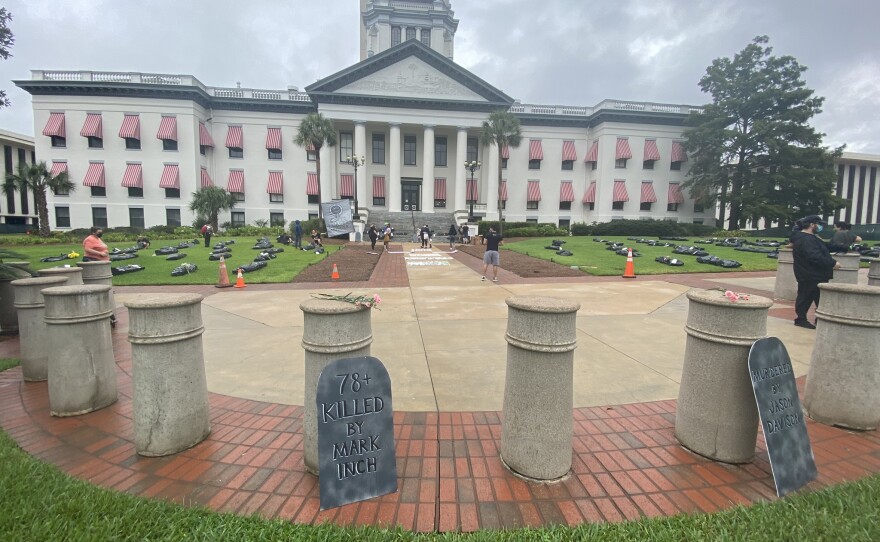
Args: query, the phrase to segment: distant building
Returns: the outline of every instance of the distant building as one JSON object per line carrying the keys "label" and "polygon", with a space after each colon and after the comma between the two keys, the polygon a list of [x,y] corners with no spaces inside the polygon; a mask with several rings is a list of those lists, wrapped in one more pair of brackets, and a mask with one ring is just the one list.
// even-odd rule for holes
{"label": "distant building", "polygon": [[[17,233],[36,228],[38,224],[37,212],[33,204],[33,196],[26,191],[15,191],[5,194],[0,193],[0,233]],[[0,179],[0,183],[4,180],[6,175],[16,172],[20,163],[33,164],[35,160],[35,141],[32,137],[0,129],[0,144],[3,148],[4,172],[4,179]]]}
{"label": "distant building", "polygon": [[832,216],[828,217],[829,221],[843,220],[849,223],[859,225],[880,223],[880,178],[878,178],[878,166],[880,166],[880,155],[845,152],[835,162],[838,177],[835,192],[839,196],[849,200],[849,205],[843,209],[839,210]]}

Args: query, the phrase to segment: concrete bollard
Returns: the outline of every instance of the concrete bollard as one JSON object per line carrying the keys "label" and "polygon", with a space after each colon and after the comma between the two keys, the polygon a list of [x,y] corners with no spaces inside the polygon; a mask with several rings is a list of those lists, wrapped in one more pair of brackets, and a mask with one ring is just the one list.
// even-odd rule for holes
{"label": "concrete bollard", "polygon": [[371,328],[371,309],[336,300],[310,299],[301,303],[300,308],[303,312],[304,320],[302,346],[305,352],[303,425],[304,461],[307,470],[317,475],[319,471],[316,400],[316,390],[320,373],[327,364],[338,359],[366,356],[370,356],[370,346],[373,340]]}
{"label": "concrete bollard", "polygon": [[161,456],[173,454],[189,448],[204,440],[210,432],[209,406],[202,338],[204,330],[201,313],[202,296],[197,293],[144,295],[126,302],[129,318],[128,340],[131,344],[132,367],[134,440],[137,453],[144,456]]}
{"label": "concrete bollard", "polygon": [[789,248],[780,248],[778,253],[776,278],[774,289],[774,299],[785,300],[795,300],[797,295],[797,282],[793,270],[793,251]]}
{"label": "concrete bollard", "polygon": [[820,302],[816,314],[818,323],[811,361],[806,381],[803,405],[808,415],[818,422],[860,430],[871,430],[880,426],[880,394],[877,389],[880,379],[880,287],[830,283],[820,285]]}
{"label": "concrete bollard", "polygon": [[868,285],[873,286],[880,286],[880,258],[870,258],[869,268],[868,275]]}
{"label": "concrete bollard", "polygon": [[11,282],[15,295],[15,307],[17,311],[18,321],[20,354],[23,377],[25,381],[45,381],[48,377],[48,330],[44,320],[45,314],[45,306],[42,290],[49,287],[62,286],[67,282],[67,278],[58,276],[20,279]]}
{"label": "concrete bollard", "polygon": [[846,254],[833,254],[832,257],[840,264],[842,268],[833,271],[833,278],[828,282],[839,284],[858,284],[858,276],[860,261],[860,253],[848,253]]}
{"label": "concrete bollard", "polygon": [[500,455],[503,464],[514,473],[535,480],[553,480],[567,475],[572,463],[573,413],[573,356],[576,345],[576,318],[580,303],[556,298],[532,296],[508,297],[507,356]]}
{"label": "concrete bollard", "polygon": [[50,412],[53,416],[72,416],[86,413],[106,407],[117,400],[116,366],[113,351],[109,319],[112,311],[109,301],[109,285],[68,285],[43,289],[45,304],[45,321],[48,327],[48,385]]}
{"label": "concrete bollard", "polygon": [[8,265],[17,269],[11,270],[13,275],[12,277],[0,279],[0,335],[14,335],[19,333],[19,325],[15,303],[15,290],[11,283],[13,280],[28,278],[32,277],[29,267],[29,262],[23,262],[15,261],[13,262],[4,262]]}
{"label": "concrete bollard", "polygon": [[765,337],[768,311],[773,302],[765,297],[753,296],[732,302],[722,292],[715,290],[692,290],[687,294],[689,305],[686,327],[687,340],[676,413],[675,436],[683,446],[710,459],[730,463],[747,463],[754,457],[759,419],[748,369],[749,350],[755,341]]}
{"label": "concrete bollard", "polygon": [[84,284],[82,276],[83,271],[81,267],[72,266],[70,267],[55,267],[38,270],[37,272],[39,276],[64,276],[68,278],[67,286],[83,285]]}
{"label": "concrete bollard", "polygon": [[[82,269],[81,278],[83,284],[101,284],[111,286],[113,285],[112,280],[113,276],[111,270],[111,261],[89,261],[87,262],[77,262],[76,265]],[[115,311],[116,304],[113,291],[111,288],[110,295],[110,302]]]}

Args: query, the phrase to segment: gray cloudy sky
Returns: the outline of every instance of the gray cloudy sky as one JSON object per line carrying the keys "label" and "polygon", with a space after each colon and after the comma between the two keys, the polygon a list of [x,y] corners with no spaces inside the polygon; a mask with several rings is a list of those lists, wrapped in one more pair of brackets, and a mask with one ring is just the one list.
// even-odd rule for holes
{"label": "gray cloudy sky", "polygon": [[[809,69],[804,76],[809,87],[826,98],[824,110],[813,122],[826,135],[826,145],[848,144],[847,151],[880,154],[880,47],[876,41],[880,3],[875,0],[542,0],[453,0],[452,6],[460,23],[455,42],[455,61],[523,103],[592,106],[606,98],[701,105],[709,100],[698,88],[698,81],[714,58],[734,55],[759,34],[769,35],[776,54],[794,56]],[[29,95],[13,86],[10,80],[30,78],[29,69],[81,69],[193,74],[208,86],[234,86],[238,80],[244,87],[282,89],[289,85],[305,86],[358,61],[358,0],[327,0],[320,2],[269,0],[149,0],[0,0],[13,14],[12,28],[16,38],[12,58],[0,62],[0,83],[14,102],[11,108],[0,110],[0,128],[33,135],[34,131]]]}

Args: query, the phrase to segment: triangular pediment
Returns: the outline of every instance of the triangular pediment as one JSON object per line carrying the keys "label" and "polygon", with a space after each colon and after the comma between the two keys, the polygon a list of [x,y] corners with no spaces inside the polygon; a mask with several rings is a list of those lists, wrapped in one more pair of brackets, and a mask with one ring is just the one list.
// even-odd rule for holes
{"label": "triangular pediment", "polygon": [[446,100],[461,100],[485,102],[488,100],[450,76],[443,73],[417,57],[411,56],[353,82],[335,91],[338,94],[348,94],[405,98],[424,98],[429,97]]}

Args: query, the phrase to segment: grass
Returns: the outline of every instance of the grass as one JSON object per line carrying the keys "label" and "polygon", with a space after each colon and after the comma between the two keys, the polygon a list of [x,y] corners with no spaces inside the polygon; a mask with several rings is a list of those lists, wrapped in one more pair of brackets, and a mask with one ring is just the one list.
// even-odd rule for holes
{"label": "grass", "polygon": [[[212,250],[204,247],[201,241],[195,246],[179,250],[189,256],[181,260],[167,261],[165,256],[154,256],[154,251],[165,246],[176,246],[187,239],[153,242],[150,248],[138,252],[138,258],[110,263],[113,267],[134,264],[144,266],[144,271],[114,276],[113,284],[117,286],[136,285],[212,285],[218,282],[219,262],[207,260]],[[310,252],[300,251],[290,247],[283,247],[285,252],[276,254],[277,258],[269,261],[269,266],[254,272],[245,274],[246,283],[280,283],[289,282],[305,268],[324,259],[330,253],[339,249],[342,245],[325,245],[326,252],[320,255]],[[82,255],[82,245],[59,245],[15,246],[15,251],[26,256],[33,270],[37,270],[62,265],[75,265],[82,258],[64,260],[59,262],[40,262],[40,258],[73,252]],[[238,266],[251,262],[261,252],[250,248],[257,242],[255,238],[215,238],[212,246],[220,241],[235,240],[235,244],[231,245],[232,257],[225,261],[231,282],[235,283],[235,275],[231,272]],[[171,276],[171,270],[185,262],[197,264],[198,270],[194,273],[177,277]],[[109,248],[129,248],[134,243],[108,243]]]}

